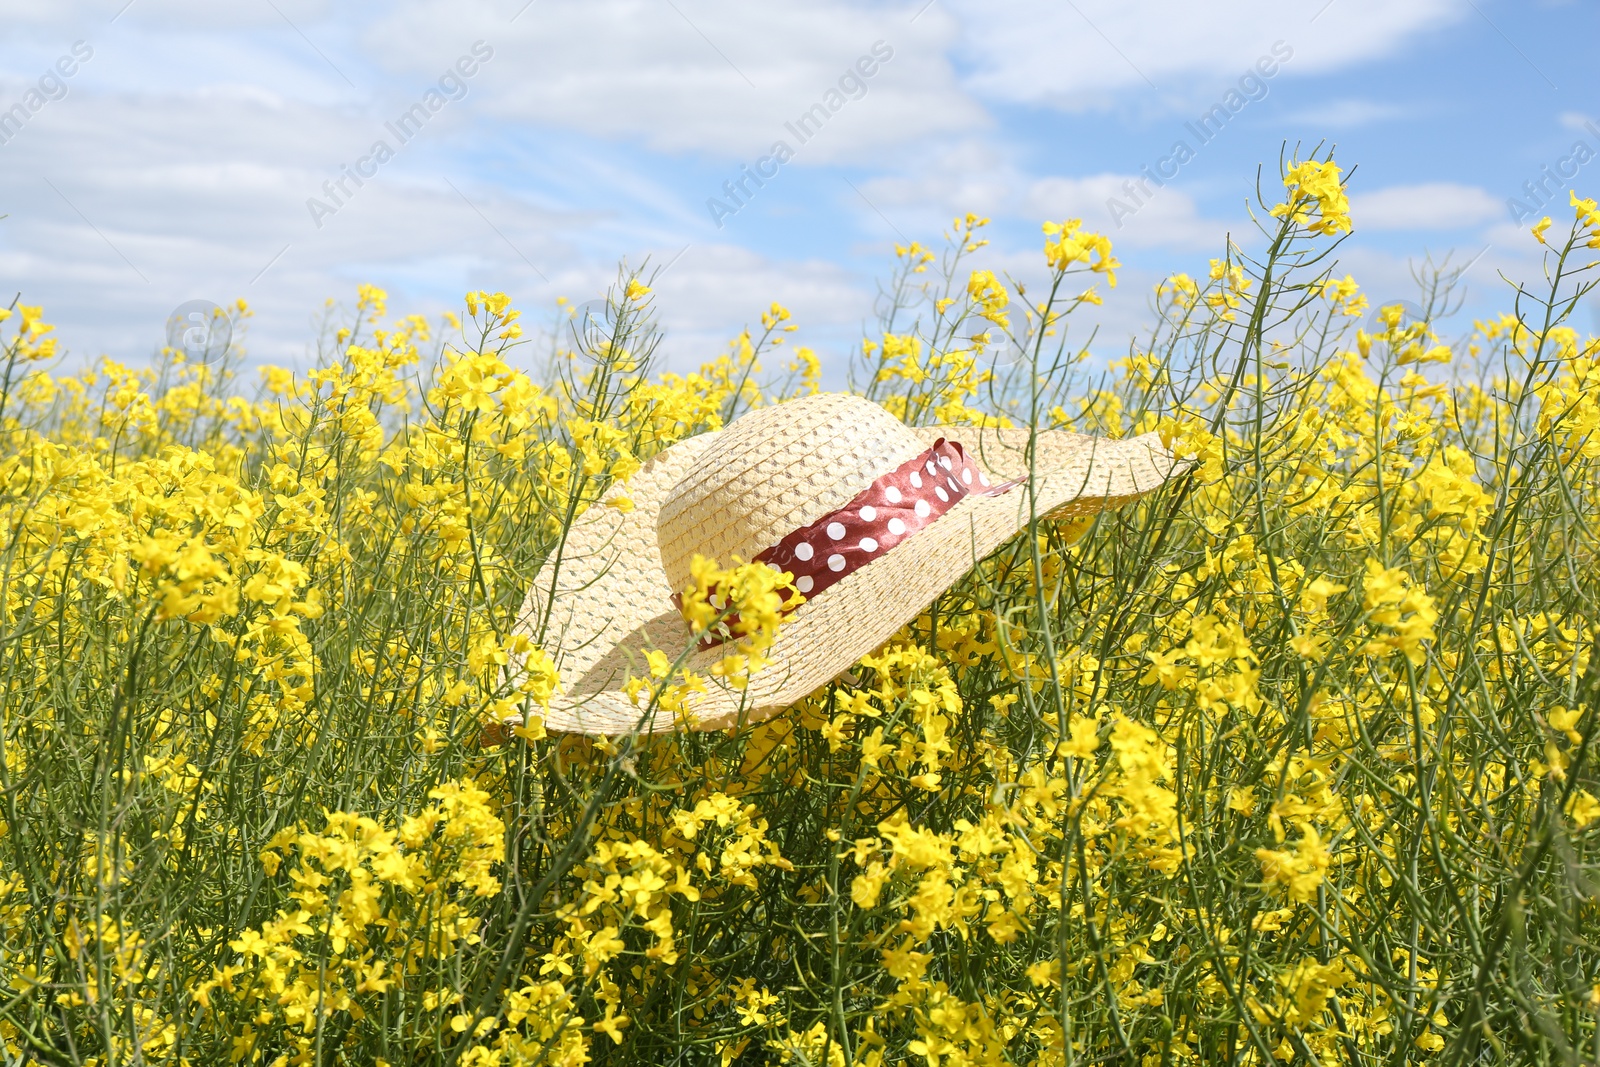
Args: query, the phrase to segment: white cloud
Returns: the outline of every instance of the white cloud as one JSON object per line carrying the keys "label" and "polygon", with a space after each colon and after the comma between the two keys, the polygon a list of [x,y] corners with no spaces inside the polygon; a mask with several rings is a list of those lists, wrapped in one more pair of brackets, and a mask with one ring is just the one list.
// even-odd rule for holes
{"label": "white cloud", "polygon": [[1044,178],[1030,186],[1027,201],[1031,212],[1041,218],[1081,217],[1086,228],[1106,233],[1116,243],[1122,242],[1139,247],[1165,246],[1190,250],[1208,249],[1221,255],[1230,229],[1238,234],[1240,219],[1231,226],[1223,220],[1201,218],[1193,198],[1175,186],[1157,187],[1137,175],[1107,173],[1081,178]]}
{"label": "white cloud", "polygon": [[[504,289],[535,319],[560,294],[579,301],[603,293],[622,257],[663,263],[706,228],[705,216],[629,152],[534,121],[504,120],[517,102],[487,80],[502,68],[503,86],[534,85],[558,123],[590,130],[610,106],[629,107],[586,82],[626,73],[603,65],[621,6],[589,12],[549,5],[585,49],[550,49],[553,20],[537,21],[534,8],[517,24],[531,39],[502,45],[463,101],[453,102],[318,229],[306,208],[308,196],[331,201],[322,186],[386,132],[382,128],[475,39],[469,25],[411,26],[433,36],[380,57],[399,73],[368,64],[362,49],[388,47],[340,23],[316,20],[316,5],[279,3],[296,24],[269,35],[230,33],[188,23],[183,5],[142,0],[110,31],[95,5],[62,6],[29,47],[53,55],[53,34],[75,34],[74,19],[94,19],[96,53],[64,98],[47,104],[1,152],[0,189],[11,215],[0,223],[0,269],[46,310],[74,357],[106,353],[137,364],[157,350],[167,313],[186,299],[251,300],[250,352],[257,361],[304,362],[325,298],[347,300],[364,280],[389,288],[393,310],[431,313],[455,305],[468,288]],[[769,255],[700,240],[662,280],[663,358],[681,368],[715,355],[731,334],[775,299],[789,305],[819,351],[842,352],[871,304],[871,287],[842,266],[815,259]],[[906,107],[915,78],[895,87],[883,78],[897,70],[939,73],[944,62],[898,51],[863,98],[849,103],[804,150],[818,158],[890,133],[851,125],[874,102]],[[689,125],[716,121],[720,90],[692,99],[633,83],[635,133],[704,146],[730,133],[649,134],[649,123],[674,124],[673,107],[693,110]],[[712,50],[660,40],[649,63],[656,75],[675,62],[698,77],[731,72]],[[799,71],[813,98],[838,78],[807,80],[835,64],[820,52],[830,12],[817,13]],[[860,18],[845,18],[840,64],[875,41]],[[316,53],[318,47],[368,88],[354,94]],[[636,54],[666,28],[653,23],[626,36]],[[562,55],[562,63],[530,76],[527,53]],[[514,7],[480,9],[506,23]],[[484,143],[494,146],[486,167],[475,167]]]}
{"label": "white cloud", "polygon": [[[200,92],[178,97],[74,96],[39,114],[7,151],[26,146],[29,155],[0,173],[0,192],[12,209],[0,226],[0,273],[17,280],[29,303],[43,303],[71,352],[141,362],[158,349],[167,313],[184,300],[248,298],[257,313],[250,326],[251,354],[257,361],[304,363],[325,298],[349,299],[358,283],[370,281],[389,288],[394,311],[433,313],[459,304],[460,294],[472,288],[504,289],[534,318],[560,294],[578,301],[599,295],[614,277],[618,257],[666,263],[700,223],[649,177],[588,157],[564,161],[577,190],[558,208],[497,181],[474,178],[455,162],[474,126],[432,125],[317,228],[305,206],[308,196],[330,201],[321,184],[370,144],[381,124],[372,118],[245,94]],[[782,261],[730,245],[693,245],[658,286],[668,335],[663,358],[679,369],[712,357],[742,321],[752,320],[774,299],[788,304],[823,348],[843,352],[842,332],[858,324],[872,292],[841,267],[818,261]]]}
{"label": "white cloud", "polygon": [[1298,111],[1289,117],[1289,121],[1317,127],[1334,128],[1353,128],[1404,117],[1408,114],[1407,109],[1391,103],[1359,99],[1343,99],[1313,108]]}
{"label": "white cloud", "polygon": [[1490,229],[1485,238],[1426,257],[1399,254],[1357,241],[1341,247],[1339,274],[1350,273],[1360,283],[1374,311],[1384,305],[1397,302],[1416,303],[1424,297],[1416,277],[1426,271],[1428,258],[1446,274],[1465,268],[1452,289],[1447,316],[1437,324],[1437,332],[1446,339],[1460,338],[1471,333],[1474,321],[1511,311],[1517,301],[1513,283],[1522,282],[1537,286],[1540,276],[1539,248],[1525,229],[1516,228],[1514,233],[1497,226]]}
{"label": "white cloud", "polygon": [[[860,186],[865,197],[903,228],[921,234],[941,232],[951,217],[970,211],[997,218],[1021,216],[1035,226],[1047,219],[1082,218],[1085,228],[1108,234],[1115,243],[1145,248],[1163,245],[1182,250],[1221,250],[1231,222],[1201,217],[1193,197],[1172,183],[1159,188],[1136,174],[1101,173],[1096,175],[1032,177],[984,142],[971,141],[907,166],[902,173],[872,179]],[[1231,223],[1236,232],[1243,219]]]}
{"label": "white cloud", "polygon": [[213,0],[105,0],[52,0],[47,5],[30,0],[0,0],[0,19],[8,24],[67,31],[95,32],[114,25],[145,24],[171,29],[232,28],[282,24],[284,19],[307,24],[323,17],[332,9],[331,0],[273,0],[273,4],[261,3],[218,4]]}
{"label": "white cloud", "polygon": [[1357,229],[1378,230],[1428,230],[1469,228],[1495,218],[1504,212],[1504,202],[1480,187],[1447,182],[1433,182],[1413,185],[1394,186],[1351,197],[1351,217]]}
{"label": "white cloud", "polygon": [[[297,359],[307,338],[306,317],[328,297],[349,294],[357,282],[422,279],[419,263],[433,263],[432,277],[411,294],[437,305],[478,281],[498,288],[538,278],[439,176],[438,158],[454,148],[450,128],[439,129],[435,142],[408,147],[318,229],[304,205],[341,160],[350,160],[373,139],[374,121],[297,103],[275,104],[233,95],[196,93],[176,98],[92,95],[73,96],[38,114],[4,152],[26,151],[0,174],[0,193],[12,207],[0,230],[7,274],[63,323],[63,338],[71,345],[138,361],[154,351],[166,313],[183,300],[249,298],[257,307],[258,354],[271,359]],[[553,211],[522,199],[483,190],[463,176],[459,184],[534,263],[555,277],[557,264],[583,258],[575,243],[594,218],[573,210]],[[473,267],[493,261],[498,278],[486,279]]]}
{"label": "white cloud", "polygon": [[[831,1],[778,9],[710,0],[537,0],[401,0],[370,16],[319,0],[274,0],[218,4],[213,0],[139,0],[111,24],[124,0],[0,0],[0,106],[79,37],[93,42],[95,58],[0,154],[0,191],[12,216],[0,222],[0,271],[45,307],[72,348],[137,361],[155,349],[167,313],[184,299],[248,297],[258,312],[250,334],[257,359],[302,361],[325,297],[348,299],[363,280],[387,286],[395,311],[439,311],[471,288],[506,289],[533,320],[559,293],[578,301],[602,292],[621,256],[663,262],[693,244],[658,286],[670,365],[692,367],[774,299],[789,305],[803,328],[796,340],[842,355],[871,309],[871,282],[825,255],[854,236],[927,238],[967,209],[995,216],[997,232],[1022,217],[1035,238],[1039,219],[1077,216],[1112,236],[1129,268],[1098,319],[1116,334],[1143,320],[1149,285],[1167,269],[1195,270],[1243,220],[1202,216],[1200,179],[1159,189],[1118,227],[1105,206],[1130,178],[1087,146],[993,133],[983,101],[1110,106],[1149,91],[1117,49],[1161,86],[1161,106],[1211,101],[1280,36],[1296,49],[1285,71],[1323,71],[1391,52],[1452,17],[1460,0],[1340,0],[1308,31],[1309,11],[1241,0],[1222,18],[1206,7],[1078,0],[1092,27],[1071,9],[1007,0],[999,9],[941,0],[912,22],[921,0],[878,6]],[[814,176],[769,192],[715,240],[767,241],[766,250],[712,242],[701,198],[758,156],[880,39],[895,56],[796,153],[795,165],[846,164],[871,208],[831,173],[832,200]],[[391,119],[478,38],[496,49],[464,101],[453,102],[319,230],[304,202],[369,147]],[[1018,238],[996,262],[1038,271],[1037,240]],[[1065,149],[1041,166],[1025,153]]]}
{"label": "white cloud", "polygon": [[1069,5],[1037,0],[1012,0],[999,4],[986,0],[945,0],[960,7],[976,69],[968,84],[982,95],[999,100],[1086,109],[1103,106],[1112,90],[1153,88],[1166,98],[1187,100],[1196,92],[1215,95],[1219,78],[1232,82],[1280,39],[1294,51],[1281,70],[1292,75],[1326,72],[1402,50],[1418,35],[1471,12],[1457,0],[1339,0],[1308,25],[1311,6],[1272,0],[1236,0],[1224,6],[1181,0],[1151,0],[1136,5],[1118,0],[1080,0]]}
{"label": "white cloud", "polygon": [[[396,69],[424,76],[452,57],[449,49],[482,37],[497,51],[490,108],[498,115],[607,137],[636,139],[653,149],[670,152],[708,152],[752,160],[781,138],[794,148],[799,163],[882,159],[886,149],[925,137],[975,128],[987,122],[984,112],[959,87],[945,54],[955,32],[949,21],[930,17],[913,23],[899,8],[867,9],[834,1],[780,9],[722,0],[679,0],[675,5],[645,0],[540,0],[512,23],[507,0],[408,0],[377,21],[368,33],[369,49]],[[838,105],[821,132],[803,145],[785,126],[819,103]],[[865,86],[853,99],[838,91],[847,74]],[[865,56],[876,72],[864,79],[852,67]]]}
{"label": "white cloud", "polygon": [[[668,334],[662,352],[667,365],[680,371],[716,357],[744,325],[758,326],[759,314],[776,301],[790,310],[799,329],[773,357],[762,361],[770,373],[789,359],[786,349],[798,344],[814,347],[830,367],[838,370],[855,347],[862,321],[871,315],[872,290],[837,264],[819,260],[777,261],[731,244],[694,245],[654,283],[658,306]],[[671,255],[655,260],[664,263]]]}
{"label": "white cloud", "polygon": [[898,215],[920,215],[909,222],[920,229],[944,227],[953,215],[970,211],[994,216],[1020,207],[1016,190],[1026,185],[1027,177],[990,142],[969,138],[904,160],[897,173],[879,176],[858,184],[863,195],[878,209]]}
{"label": "white cloud", "polygon": [[1531,234],[1531,223],[1526,225],[1509,221],[1501,221],[1483,231],[1485,239],[1497,247],[1504,249],[1515,249],[1519,248],[1530,251],[1539,247]]}

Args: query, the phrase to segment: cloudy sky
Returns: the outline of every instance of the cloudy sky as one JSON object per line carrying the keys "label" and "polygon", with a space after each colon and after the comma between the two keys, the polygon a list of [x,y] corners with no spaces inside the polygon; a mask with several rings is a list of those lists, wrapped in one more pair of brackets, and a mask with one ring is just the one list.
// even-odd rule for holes
{"label": "cloudy sky", "polygon": [[[673,365],[696,364],[775,299],[793,309],[801,334],[836,368],[861,331],[897,241],[936,242],[953,214],[973,210],[994,218],[986,265],[1022,276],[1038,271],[1039,222],[1075,216],[1112,236],[1127,270],[1101,317],[1104,349],[1121,348],[1156,280],[1173,270],[1202,271],[1230,234],[1251,240],[1246,201],[1261,165],[1273,176],[1282,150],[1334,141],[1351,180],[1356,230],[1341,258],[1377,300],[1410,297],[1409,264],[1426,254],[1471,264],[1468,312],[1506,304],[1501,273],[1531,278],[1538,258],[1508,199],[1531,200],[1525,182],[1564,189],[1600,193],[1600,161],[1548,181],[1581,141],[1600,154],[1600,104],[1592,57],[1600,16],[1591,0],[986,0],[754,5],[716,0],[404,0],[343,4],[313,0],[0,0],[0,285],[45,308],[72,354],[144,361],[161,342],[168,312],[189,299],[250,300],[253,359],[303,365],[326,299],[349,303],[361,281],[388,288],[392,311],[437,313],[470,289],[506,290],[530,316],[549,316],[558,294],[578,302],[600,295],[620,260],[668,266],[657,287]],[[1136,196],[1123,190],[1145,168],[1172,176]]]}

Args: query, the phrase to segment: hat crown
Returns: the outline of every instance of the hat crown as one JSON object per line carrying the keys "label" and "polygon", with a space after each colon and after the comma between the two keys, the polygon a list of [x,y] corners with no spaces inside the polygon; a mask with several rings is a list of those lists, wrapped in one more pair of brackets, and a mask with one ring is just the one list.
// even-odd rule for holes
{"label": "hat crown", "polygon": [[662,564],[673,592],[682,591],[691,581],[690,565],[696,553],[728,566],[735,556],[747,561],[779,542],[785,535],[843,507],[882,475],[926,451],[927,443],[882,407],[863,398],[840,394],[818,394],[751,411],[733,422],[705,450],[662,502],[657,529]]}

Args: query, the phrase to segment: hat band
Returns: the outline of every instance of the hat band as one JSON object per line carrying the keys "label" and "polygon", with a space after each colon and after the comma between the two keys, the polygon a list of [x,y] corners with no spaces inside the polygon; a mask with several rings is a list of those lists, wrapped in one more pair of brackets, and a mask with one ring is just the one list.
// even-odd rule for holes
{"label": "hat band", "polygon": [[[940,437],[927,451],[884,474],[842,508],[796,530],[753,558],[794,576],[794,587],[806,597],[813,597],[862,568],[942,517],[968,496],[994,496],[1012,489],[1022,478],[994,485],[957,443]],[[730,616],[701,641],[702,649],[728,641],[737,616]],[[709,596],[713,605],[721,606],[714,589]],[[675,593],[672,600],[681,608],[681,594]]]}

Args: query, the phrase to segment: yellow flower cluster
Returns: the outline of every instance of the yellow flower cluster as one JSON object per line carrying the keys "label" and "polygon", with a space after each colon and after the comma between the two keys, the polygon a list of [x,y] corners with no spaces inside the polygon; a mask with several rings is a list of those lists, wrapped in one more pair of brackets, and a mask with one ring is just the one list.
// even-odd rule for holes
{"label": "yellow flower cluster", "polygon": [[[900,247],[881,316],[848,372],[860,391],[912,425],[1039,426],[1116,436],[1153,432],[1194,465],[1164,490],[1111,513],[1041,517],[843,675],[770,721],[730,730],[596,738],[548,735],[540,713],[557,692],[563,639],[547,616],[514,626],[528,586],[588,508],[630,509],[629,478],[666,447],[823,384],[815,352],[770,359],[797,324],[772,304],[697,371],[659,373],[650,282],[626,270],[588,318],[560,302],[547,329],[498,292],[471,292],[460,315],[391,318],[381,289],[330,309],[312,369],[262,368],[255,392],[240,385],[238,352],[213,365],[57,367],[53,332],[30,305],[0,321],[0,964],[3,1059],[86,1064],[619,1064],[968,1065],[1581,1062],[1596,1037],[1595,871],[1600,868],[1600,342],[1570,317],[1591,270],[1596,208],[1575,196],[1569,233],[1541,228],[1548,287],[1451,342],[1447,277],[1431,279],[1419,313],[1369,306],[1357,281],[1294,251],[1349,229],[1339,168],[1329,160],[1291,164],[1269,253],[1237,249],[1157,287],[1153,330],[1110,364],[1066,343],[1077,272],[1115,277],[1111,242],[1070,222],[1046,227],[1050,290],[1034,293],[979,261],[986,218],[955,218],[942,249]],[[722,643],[718,675],[738,685],[760,672],[799,595],[768,566],[696,559],[681,604],[694,631]],[[669,648],[648,653],[630,690],[674,714],[701,685]]]}
{"label": "yellow flower cluster", "polygon": [[[1308,232],[1330,236],[1349,231],[1351,227],[1348,202],[1340,176],[1340,167],[1330,159],[1325,161],[1309,160],[1295,164],[1283,177],[1283,184],[1289,192],[1288,200],[1272,208],[1269,214],[1279,218],[1287,217],[1297,224],[1305,226]],[[1313,209],[1316,213],[1315,222],[1312,215]]]}
{"label": "yellow flower cluster", "polygon": [[[738,689],[747,688],[751,675],[769,663],[764,653],[774,645],[780,627],[805,598],[794,589],[793,576],[762,563],[734,560],[731,567],[719,567],[716,562],[695,553],[691,562],[692,581],[679,596],[680,612],[694,635],[707,645],[721,644],[727,653],[709,669],[711,674]],[[682,667],[682,657],[675,662],[664,650],[647,650],[648,677],[631,677],[624,688],[640,709],[660,707],[678,720],[691,721],[687,704],[692,694],[706,691],[705,679]]]}
{"label": "yellow flower cluster", "polygon": [[1061,223],[1047,222],[1042,225],[1046,237],[1044,252],[1047,263],[1053,270],[1064,273],[1072,269],[1075,263],[1087,264],[1091,271],[1105,274],[1109,285],[1115,287],[1115,269],[1121,265],[1111,254],[1111,242],[1105,235],[1082,231],[1080,219],[1069,219]]}
{"label": "yellow flower cluster", "polygon": [[[398,831],[351,813],[329,813],[321,833],[291,827],[275,834],[259,858],[268,877],[278,876],[288,855],[295,861],[288,872],[290,904],[260,926],[247,929],[227,943],[234,959],[215,967],[213,976],[196,987],[193,997],[227,1039],[233,1061],[251,1059],[259,1043],[284,1047],[296,1062],[319,1058],[329,1033],[371,1020],[376,1003],[398,986],[428,986],[415,998],[425,1014],[413,1020],[405,1037],[425,1043],[439,1029],[459,1031],[461,991],[450,984],[449,966],[463,947],[477,943],[480,914],[468,901],[497,894],[501,885],[489,871],[504,859],[504,826],[489,807],[489,794],[469,783],[448,782],[430,791],[434,804],[406,820]],[[251,1020],[240,1030],[231,1025],[241,1012]]]}

